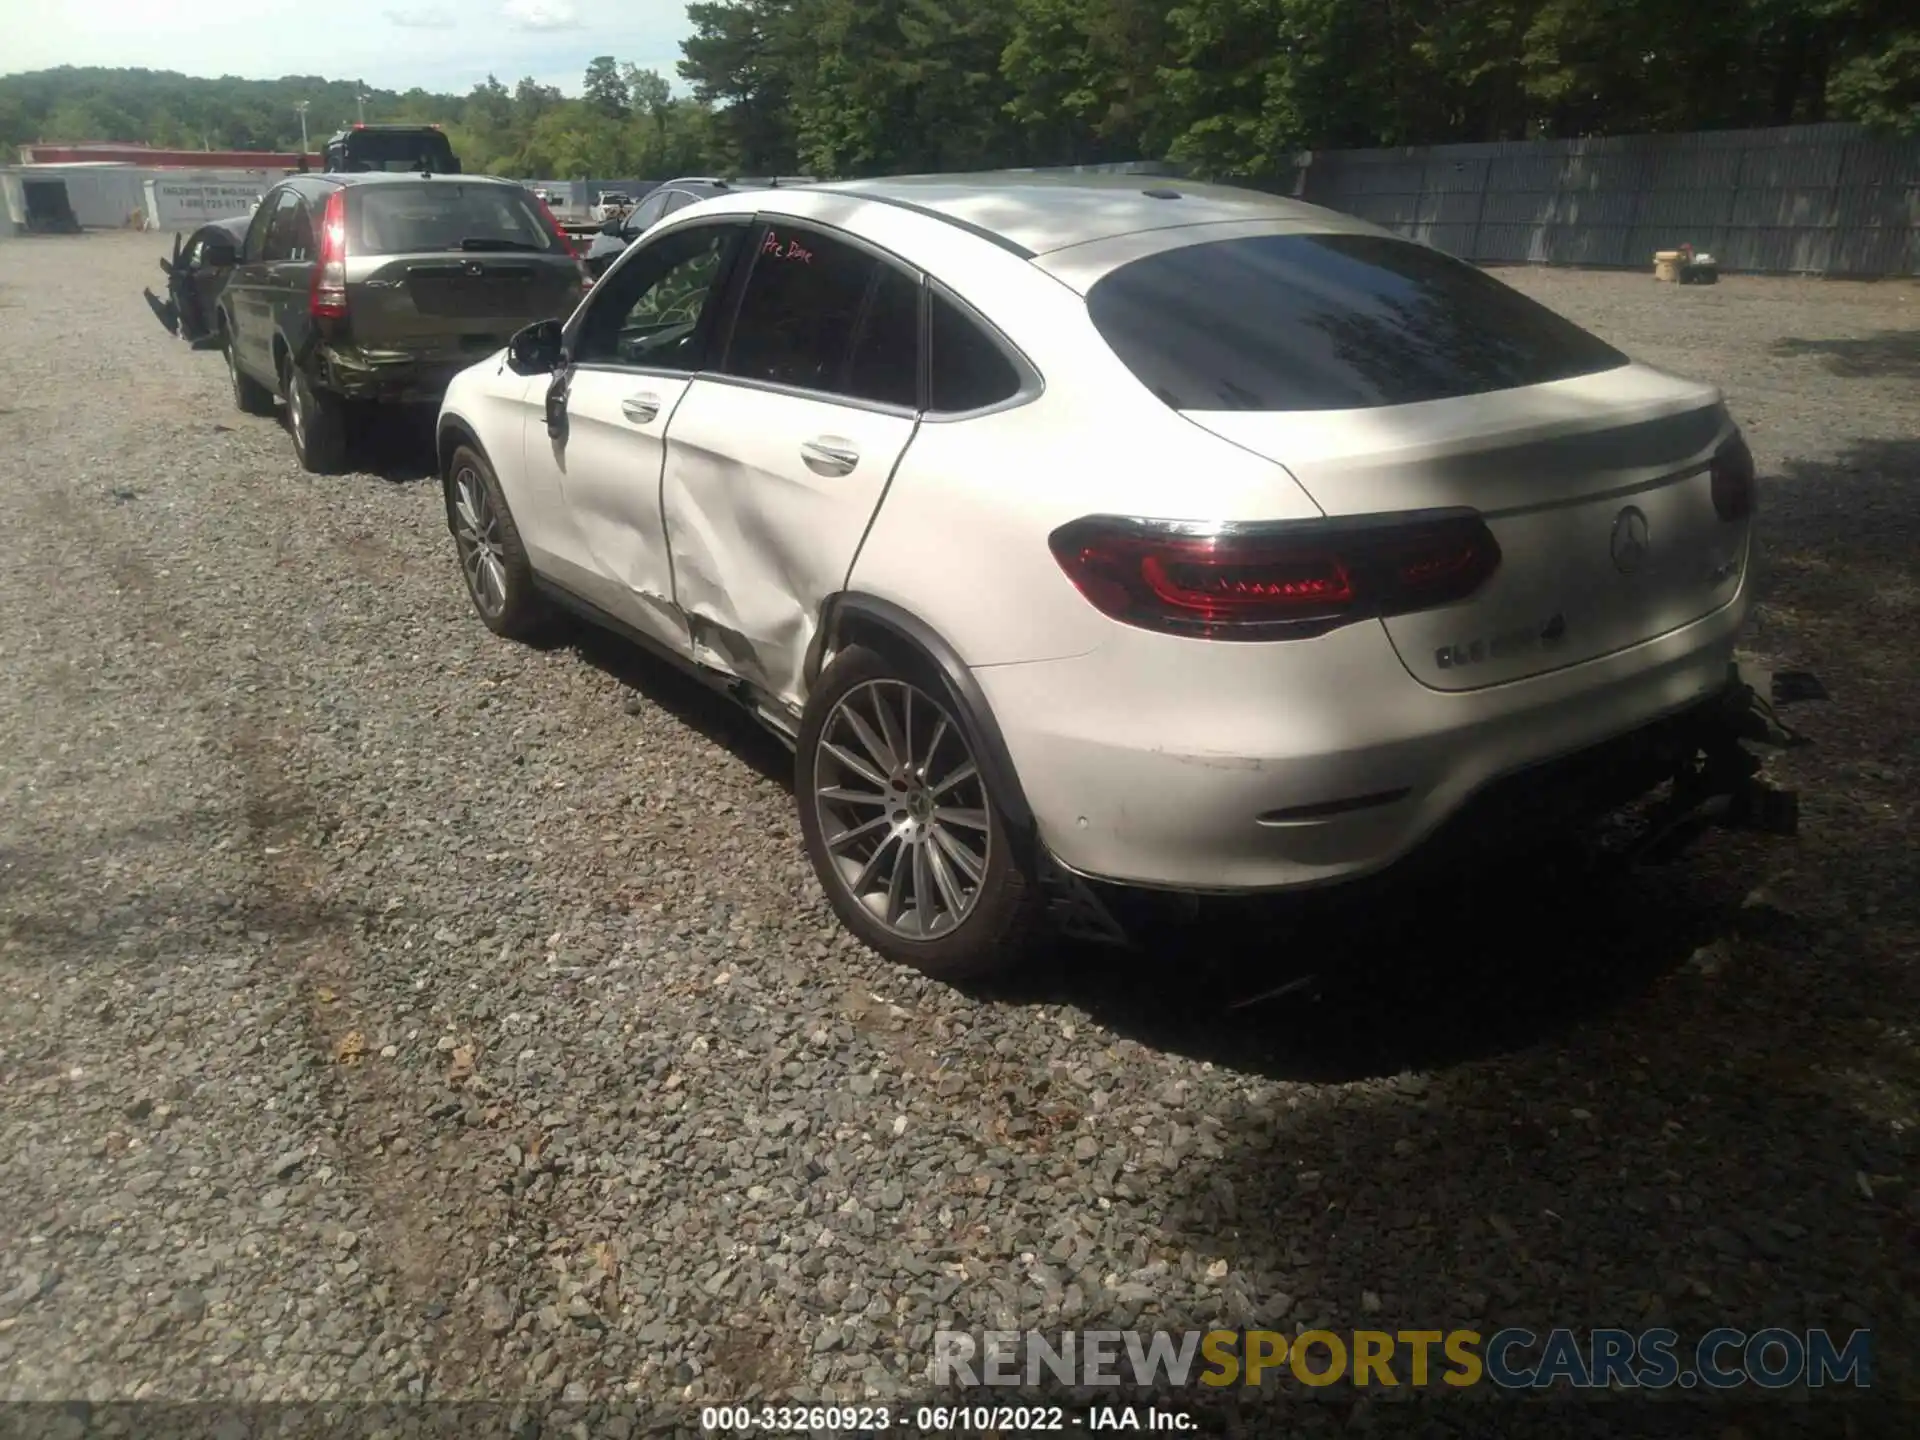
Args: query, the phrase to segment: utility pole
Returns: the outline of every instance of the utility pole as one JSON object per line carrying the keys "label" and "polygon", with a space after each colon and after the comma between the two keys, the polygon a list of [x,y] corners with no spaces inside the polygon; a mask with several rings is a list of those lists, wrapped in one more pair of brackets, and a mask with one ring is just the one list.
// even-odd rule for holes
{"label": "utility pole", "polygon": [[307,121],[307,115],[310,102],[304,100],[296,103],[294,107],[299,115],[301,127],[302,145],[302,155],[306,154],[309,148]]}
{"label": "utility pole", "polygon": [[364,93],[359,93],[356,97],[358,109],[358,118],[360,123],[364,125],[366,119],[365,110],[365,103],[367,98]]}

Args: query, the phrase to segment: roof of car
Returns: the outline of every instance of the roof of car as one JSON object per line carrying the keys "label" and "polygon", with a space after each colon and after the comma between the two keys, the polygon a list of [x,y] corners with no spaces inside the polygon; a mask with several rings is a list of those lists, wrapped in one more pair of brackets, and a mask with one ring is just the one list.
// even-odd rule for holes
{"label": "roof of car", "polygon": [[914,176],[830,182],[812,188],[864,196],[937,216],[1033,256],[1081,244],[1144,231],[1213,223],[1272,220],[1308,220],[1328,214],[1319,207],[1254,191],[1155,176],[997,173],[993,174]]}

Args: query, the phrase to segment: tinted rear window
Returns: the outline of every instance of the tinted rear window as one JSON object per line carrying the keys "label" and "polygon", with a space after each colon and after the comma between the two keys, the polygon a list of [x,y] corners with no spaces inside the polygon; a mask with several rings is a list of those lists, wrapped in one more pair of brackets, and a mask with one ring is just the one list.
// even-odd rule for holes
{"label": "tinted rear window", "polygon": [[1596,373],[1626,364],[1627,357],[1554,312],[1469,265],[1409,241],[1369,234],[1266,235],[1198,244],[1160,253],[1120,267],[1090,288],[1087,303],[1096,328],[1132,372],[1165,402],[1176,409],[1288,411],[1381,407],[1491,392]]}
{"label": "tinted rear window", "polygon": [[349,253],[372,255],[465,250],[525,250],[546,252],[557,243],[525,192],[507,185],[448,182],[370,184],[354,187],[356,232],[349,240]]}

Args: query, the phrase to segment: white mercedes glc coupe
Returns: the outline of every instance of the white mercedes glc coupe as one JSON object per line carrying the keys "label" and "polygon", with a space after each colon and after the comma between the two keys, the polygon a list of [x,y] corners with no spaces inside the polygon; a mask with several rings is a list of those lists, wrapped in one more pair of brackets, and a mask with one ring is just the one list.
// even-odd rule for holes
{"label": "white mercedes glc coupe", "polygon": [[1491,791],[1548,792],[1586,756],[1634,757],[1635,794],[1660,783],[1724,697],[1746,604],[1753,461],[1717,390],[1649,368],[1476,268],[1357,220],[1291,200],[1181,181],[1000,176],[854,181],[720,196],[682,209],[631,246],[567,321],[536,325],[452,383],[437,430],[448,520],[475,608],[495,633],[526,638],[561,608],[623,633],[737,698],[795,748],[798,815],[812,863],[840,919],[881,954],[951,978],[1004,965],[1059,896],[1077,907],[1129,887],[1202,893],[1280,891],[1357,878],[1445,842],[1435,834]]}

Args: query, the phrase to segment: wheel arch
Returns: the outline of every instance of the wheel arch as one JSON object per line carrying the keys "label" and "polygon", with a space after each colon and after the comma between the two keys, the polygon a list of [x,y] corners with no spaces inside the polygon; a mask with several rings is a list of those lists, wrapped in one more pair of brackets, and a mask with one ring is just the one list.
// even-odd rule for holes
{"label": "wheel arch", "polygon": [[440,417],[436,424],[435,441],[436,464],[441,484],[443,501],[450,530],[455,522],[450,486],[452,460],[455,451],[463,446],[470,447],[491,466],[491,461],[486,449],[469,423],[457,414],[448,414]]}
{"label": "wheel arch", "polygon": [[904,653],[926,664],[942,682],[991,791],[1002,807],[1008,829],[1025,847],[1036,839],[1034,817],[1001,731],[982,688],[952,646],[934,628],[896,603],[863,592],[850,591],[831,596],[805,662],[804,680],[810,690],[834,653],[854,643],[887,652]]}

